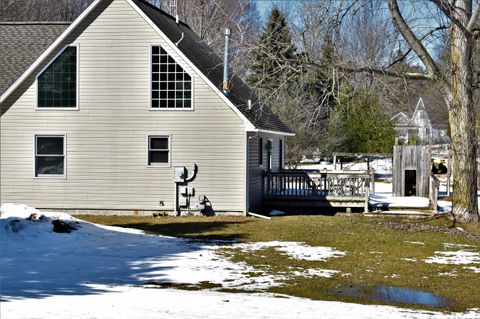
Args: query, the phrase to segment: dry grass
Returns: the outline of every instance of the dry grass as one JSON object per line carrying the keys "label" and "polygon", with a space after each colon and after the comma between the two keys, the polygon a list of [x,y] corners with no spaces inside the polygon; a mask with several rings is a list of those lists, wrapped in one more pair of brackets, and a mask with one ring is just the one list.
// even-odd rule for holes
{"label": "dry grass", "polygon": [[[447,310],[462,310],[480,306],[480,296],[477,292],[480,274],[464,268],[466,265],[445,265],[424,263],[425,259],[434,255],[435,251],[445,250],[444,243],[464,244],[475,245],[472,251],[480,252],[480,242],[471,236],[466,236],[460,232],[452,233],[448,231],[451,222],[447,220],[421,221],[382,220],[365,218],[360,216],[351,217],[305,216],[287,216],[274,218],[270,221],[243,217],[191,217],[173,218],[94,216],[79,216],[79,218],[102,224],[136,228],[155,234],[200,239],[225,239],[243,242],[272,241],[293,241],[304,242],[313,246],[325,246],[334,247],[348,253],[343,257],[330,259],[324,262],[293,259],[272,249],[259,251],[243,252],[239,250],[225,249],[225,254],[235,261],[242,261],[268,273],[277,274],[291,271],[292,268],[305,269],[314,268],[339,270],[332,278],[316,277],[312,278],[294,277],[281,287],[271,288],[272,292],[323,300],[337,300],[369,303],[368,301],[352,297],[339,296],[336,292],[349,285],[384,285],[415,289],[433,293],[448,299],[452,302]],[[403,225],[435,225],[431,228],[414,227],[394,228],[391,223]],[[471,225],[464,227],[472,233],[480,234],[480,227]],[[415,258],[416,262],[401,260],[404,258]],[[456,276],[441,276],[440,273],[454,274]],[[414,244],[410,242],[421,242],[425,245]]]}

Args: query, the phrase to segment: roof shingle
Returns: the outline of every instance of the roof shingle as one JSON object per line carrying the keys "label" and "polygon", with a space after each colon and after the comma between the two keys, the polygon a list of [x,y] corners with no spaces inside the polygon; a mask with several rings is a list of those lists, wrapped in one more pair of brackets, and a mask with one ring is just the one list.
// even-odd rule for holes
{"label": "roof shingle", "polygon": [[69,22],[0,22],[0,97],[10,87],[61,34],[70,24]]}

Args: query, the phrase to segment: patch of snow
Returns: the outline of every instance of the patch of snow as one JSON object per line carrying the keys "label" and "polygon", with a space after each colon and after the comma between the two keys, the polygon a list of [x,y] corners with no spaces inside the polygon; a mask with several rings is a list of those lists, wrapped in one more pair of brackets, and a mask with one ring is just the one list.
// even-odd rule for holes
{"label": "patch of snow", "polygon": [[304,270],[299,271],[295,271],[292,273],[296,276],[309,277],[321,277],[330,278],[335,274],[339,273],[341,272],[337,270],[325,269],[306,269]]}
{"label": "patch of snow", "polygon": [[475,273],[480,273],[480,267],[475,267],[472,266],[468,267],[462,267],[465,269],[471,270]]}
{"label": "patch of snow", "polygon": [[345,252],[337,250],[331,247],[315,246],[311,246],[298,242],[287,242],[274,241],[270,242],[262,242],[239,244],[232,245],[231,248],[238,248],[245,252],[250,251],[261,250],[269,248],[273,248],[278,251],[286,254],[295,259],[314,261],[324,261],[329,258],[341,257],[345,255]]}
{"label": "patch of snow", "polygon": [[374,207],[390,207],[388,208],[402,207],[409,208],[407,207],[416,208],[425,208],[429,207],[430,203],[428,198],[412,196],[402,197],[387,196],[383,195],[374,194],[370,196],[369,203]]}
{"label": "patch of snow", "polygon": [[441,212],[445,213],[453,211],[452,210],[452,203],[451,201],[439,200],[438,203],[438,211]]}
{"label": "patch of snow", "polygon": [[436,255],[428,258],[424,261],[427,263],[448,264],[454,264],[458,265],[463,264],[469,264],[480,263],[480,253],[475,252],[463,251],[436,251],[435,253]]}
{"label": "patch of snow", "polygon": [[458,275],[456,271],[454,270],[450,272],[446,272],[438,273],[438,276],[445,277],[458,277]]}
{"label": "patch of snow", "polygon": [[392,183],[379,182],[375,182],[375,194],[379,195],[390,196],[391,196],[393,192],[393,188]]}
{"label": "patch of snow", "polygon": [[406,241],[404,242],[416,245],[424,245],[426,244],[422,242],[410,241]]}
{"label": "patch of snow", "polygon": [[410,262],[417,262],[417,259],[415,258],[401,258],[399,259],[405,261]]}
{"label": "patch of snow", "polygon": [[286,213],[282,211],[276,210],[272,210],[269,214],[269,216],[277,216],[286,215]]}
{"label": "patch of snow", "polygon": [[451,248],[475,248],[478,247],[474,245],[462,244],[445,243],[444,243],[444,246],[446,249]]}

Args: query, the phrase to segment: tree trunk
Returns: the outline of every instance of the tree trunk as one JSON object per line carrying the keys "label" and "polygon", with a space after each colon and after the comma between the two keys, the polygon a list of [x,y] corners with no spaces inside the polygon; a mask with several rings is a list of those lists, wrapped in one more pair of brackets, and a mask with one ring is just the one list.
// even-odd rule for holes
{"label": "tree trunk", "polygon": [[[454,184],[453,207],[453,213],[456,219],[463,222],[479,221],[477,201],[477,145],[475,113],[473,102],[473,80],[472,51],[475,40],[453,23],[451,35],[451,48],[450,52],[452,77],[450,90],[447,89],[446,97],[449,113],[452,145]],[[453,15],[466,26],[471,13],[471,0],[457,0],[454,5],[458,8]]]}

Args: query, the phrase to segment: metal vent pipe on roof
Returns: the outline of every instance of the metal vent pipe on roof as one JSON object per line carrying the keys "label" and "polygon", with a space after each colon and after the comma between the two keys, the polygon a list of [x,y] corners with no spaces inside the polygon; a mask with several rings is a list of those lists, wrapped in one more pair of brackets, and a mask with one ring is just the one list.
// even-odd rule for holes
{"label": "metal vent pipe on roof", "polygon": [[223,91],[226,95],[229,91],[229,46],[230,36],[231,32],[229,28],[225,28],[225,43],[224,60],[223,81]]}

